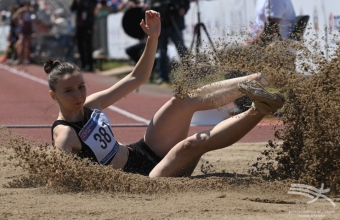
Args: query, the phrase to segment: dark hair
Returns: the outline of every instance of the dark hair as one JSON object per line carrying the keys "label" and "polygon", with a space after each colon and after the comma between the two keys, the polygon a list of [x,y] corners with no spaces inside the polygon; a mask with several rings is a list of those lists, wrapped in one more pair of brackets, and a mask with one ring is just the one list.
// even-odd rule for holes
{"label": "dark hair", "polygon": [[74,63],[63,61],[56,60],[54,61],[50,59],[44,63],[44,70],[48,76],[48,80],[49,86],[52,91],[55,91],[55,85],[57,84],[59,77],[63,76],[67,74],[72,74],[77,71],[78,72],[80,72],[80,70]]}

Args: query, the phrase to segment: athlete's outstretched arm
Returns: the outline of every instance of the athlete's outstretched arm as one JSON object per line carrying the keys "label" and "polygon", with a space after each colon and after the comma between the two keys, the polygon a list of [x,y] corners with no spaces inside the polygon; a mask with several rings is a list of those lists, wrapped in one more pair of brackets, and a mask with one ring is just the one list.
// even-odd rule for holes
{"label": "athlete's outstretched arm", "polygon": [[143,19],[140,24],[140,25],[145,33],[149,36],[148,37],[145,49],[140,59],[136,65],[133,71],[114,85],[107,89],[93,94],[87,97],[85,105],[86,107],[93,108],[103,109],[111,105],[139,87],[142,84],[147,81],[150,76],[153,66],[158,42],[158,38],[160,34],[161,27],[160,18],[160,13],[150,10],[145,12],[145,22]]}

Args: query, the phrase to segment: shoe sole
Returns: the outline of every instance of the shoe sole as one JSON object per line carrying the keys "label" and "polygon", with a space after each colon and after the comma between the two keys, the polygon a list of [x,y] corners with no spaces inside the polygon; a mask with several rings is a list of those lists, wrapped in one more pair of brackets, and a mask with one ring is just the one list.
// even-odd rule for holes
{"label": "shoe sole", "polygon": [[281,94],[277,93],[271,93],[267,91],[259,84],[254,85],[257,87],[254,87],[245,83],[239,83],[238,86],[239,90],[250,98],[250,99],[259,101],[264,102],[270,105],[283,105],[285,101],[285,99]]}

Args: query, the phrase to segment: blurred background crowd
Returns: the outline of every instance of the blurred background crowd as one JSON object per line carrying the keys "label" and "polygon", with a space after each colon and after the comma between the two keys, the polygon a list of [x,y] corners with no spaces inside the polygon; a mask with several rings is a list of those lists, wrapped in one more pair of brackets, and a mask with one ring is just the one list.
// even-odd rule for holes
{"label": "blurred background crowd", "polygon": [[[68,41],[70,45],[74,34],[74,25],[72,22],[72,15],[69,9],[69,3],[66,1],[37,1],[19,0],[17,1],[2,1],[1,4],[1,18],[2,25],[8,26],[9,30],[7,33],[7,47],[4,54],[1,58],[1,62],[9,62],[15,64],[27,64],[33,62],[38,62],[40,57],[48,56],[53,53],[62,56],[61,47],[58,47],[59,41]],[[65,42],[62,46],[68,47],[67,43]],[[52,44],[56,44],[54,49]],[[56,48],[60,48],[59,50],[55,50]],[[44,50],[44,44],[46,45]]]}
{"label": "blurred background crowd", "polygon": [[[263,40],[261,33],[270,37],[270,41],[282,38],[299,40],[292,37],[291,33],[296,33],[298,21],[308,25],[307,29],[311,34],[303,36],[308,40],[313,36],[323,45],[335,45],[340,39],[333,37],[340,29],[340,1],[336,0],[313,1],[309,4],[300,0],[189,0],[0,0],[0,62],[12,64],[27,64],[32,63],[41,64],[48,58],[73,61],[85,71],[94,72],[98,69],[102,70],[101,66],[102,62],[112,59],[128,61],[132,65],[137,62],[145,46],[145,36],[139,24],[144,15],[144,10],[153,9],[162,12],[162,29],[154,66],[155,80],[158,84],[167,84],[171,83],[169,76],[171,68],[170,62],[182,61],[182,57],[190,53],[196,54],[206,50],[204,46],[213,48],[219,44],[224,49],[228,42],[238,41],[243,47]],[[325,55],[327,60],[331,52],[326,46]],[[212,34],[213,42],[209,44],[208,33]],[[289,27],[285,29],[276,27]],[[270,30],[269,35],[265,30]],[[194,47],[198,45],[200,50]]]}
{"label": "blurred background crowd", "polygon": [[125,10],[129,7],[140,7],[144,2],[133,0],[75,0],[72,2],[65,0],[19,0],[15,1],[0,1],[1,17],[1,26],[5,26],[9,28],[6,35],[6,49],[0,61],[15,64],[41,63],[45,59],[51,57],[61,58],[79,62],[82,68],[86,71],[93,71],[92,60],[93,55],[105,55],[106,19],[109,14]]}

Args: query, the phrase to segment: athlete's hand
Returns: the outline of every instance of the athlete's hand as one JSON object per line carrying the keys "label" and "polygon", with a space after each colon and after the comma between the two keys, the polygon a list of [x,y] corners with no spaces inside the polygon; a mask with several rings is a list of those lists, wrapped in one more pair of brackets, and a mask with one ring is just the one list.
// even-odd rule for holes
{"label": "athlete's hand", "polygon": [[143,19],[140,24],[141,27],[146,34],[150,37],[154,38],[158,38],[160,34],[161,28],[161,20],[160,13],[157,12],[152,10],[147,10],[145,13],[145,20]]}

